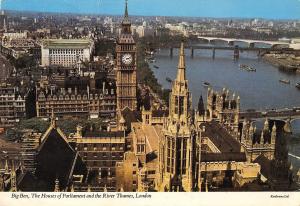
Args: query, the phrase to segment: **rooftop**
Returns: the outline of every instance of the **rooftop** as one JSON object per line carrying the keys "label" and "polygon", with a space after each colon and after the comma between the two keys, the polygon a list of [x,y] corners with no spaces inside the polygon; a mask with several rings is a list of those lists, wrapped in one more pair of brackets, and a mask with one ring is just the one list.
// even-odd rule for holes
{"label": "rooftop", "polygon": [[206,131],[202,132],[202,136],[209,138],[218,149],[223,153],[229,153],[236,152],[240,152],[240,146],[239,142],[232,137],[226,130],[226,129],[216,122],[206,122],[208,123],[203,123],[202,122],[201,127],[205,126],[205,130]]}
{"label": "rooftop", "polygon": [[254,163],[258,163],[261,167],[261,174],[266,177],[269,178],[272,172],[271,164],[271,160],[270,160],[262,154],[258,156],[254,161]]}
{"label": "rooftop", "polygon": [[244,162],[246,161],[246,157],[245,153],[237,152],[234,152],[230,153],[201,153],[201,162],[216,162],[229,161]]}
{"label": "rooftop", "polygon": [[150,125],[142,125],[142,123],[133,123],[132,127],[134,128],[134,131],[136,135],[136,138],[141,138],[141,139],[145,138],[146,147],[146,151],[147,153],[151,153],[155,151],[158,151],[159,147],[159,138],[161,134],[161,132],[160,134],[161,128],[158,126],[155,127]]}
{"label": "rooftop", "polygon": [[84,138],[123,138],[124,136],[124,132],[122,131],[94,131],[86,130],[83,135]]}
{"label": "rooftop", "polygon": [[46,48],[53,48],[51,49],[60,48],[90,48],[92,45],[92,41],[88,39],[48,39],[43,41],[43,47]]}

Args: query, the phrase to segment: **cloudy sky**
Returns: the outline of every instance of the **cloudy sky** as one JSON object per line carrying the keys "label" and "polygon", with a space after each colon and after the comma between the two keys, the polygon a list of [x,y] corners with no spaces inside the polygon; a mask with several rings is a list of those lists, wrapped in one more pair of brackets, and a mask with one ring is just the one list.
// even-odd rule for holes
{"label": "cloudy sky", "polygon": [[[131,15],[169,16],[185,16],[208,17],[241,17],[252,18],[257,17],[261,18],[284,19],[300,19],[300,0],[129,0],[129,11]],[[9,10],[43,11],[58,12],[90,13],[103,14],[114,14],[112,15],[122,14],[124,9],[124,0],[2,0],[2,8]]]}

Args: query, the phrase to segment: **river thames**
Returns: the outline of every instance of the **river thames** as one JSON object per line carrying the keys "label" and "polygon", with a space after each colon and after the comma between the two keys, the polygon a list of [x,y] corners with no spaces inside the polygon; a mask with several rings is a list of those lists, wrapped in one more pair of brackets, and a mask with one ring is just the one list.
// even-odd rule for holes
{"label": "river thames", "polygon": [[[204,82],[208,82],[214,90],[221,91],[223,87],[228,89],[241,97],[241,106],[242,110],[250,109],[263,110],[276,108],[280,109],[296,107],[300,107],[300,90],[295,87],[295,83],[300,82],[300,74],[288,73],[282,71],[271,65],[258,57],[256,52],[241,52],[238,62],[233,60],[233,51],[229,50],[216,50],[215,59],[212,58],[212,50],[195,50],[193,59],[188,48],[186,51],[186,74],[188,81],[190,91],[192,94],[193,106],[196,107],[200,95],[202,95],[206,103],[207,87],[202,86]],[[173,57],[170,57],[169,50],[163,49],[154,54],[156,62],[150,65],[159,83],[166,89],[170,89],[172,84],[165,80],[168,76],[172,80],[176,78],[178,59],[178,49],[174,49]],[[294,136],[289,145],[289,152],[300,157],[300,120],[295,120],[292,124]],[[248,72],[239,68],[239,64],[244,64],[255,68],[257,72]],[[300,168],[300,159],[290,156],[290,159],[294,166]],[[290,80],[290,84],[280,83],[280,79]],[[155,69],[154,65],[160,67]]]}

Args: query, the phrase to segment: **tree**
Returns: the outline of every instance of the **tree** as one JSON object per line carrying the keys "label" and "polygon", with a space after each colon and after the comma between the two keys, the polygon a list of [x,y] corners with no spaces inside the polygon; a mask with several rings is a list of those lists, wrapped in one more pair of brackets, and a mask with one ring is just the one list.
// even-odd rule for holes
{"label": "tree", "polygon": [[30,67],[34,67],[36,64],[36,62],[33,56],[28,55],[30,54],[25,54],[27,55],[24,55],[18,58],[19,59],[14,59],[12,63],[13,63],[13,64],[17,69],[21,69]]}
{"label": "tree", "polygon": [[116,54],[115,53],[115,42],[111,40],[100,40],[95,43],[95,55],[98,56],[104,56],[108,53]]}

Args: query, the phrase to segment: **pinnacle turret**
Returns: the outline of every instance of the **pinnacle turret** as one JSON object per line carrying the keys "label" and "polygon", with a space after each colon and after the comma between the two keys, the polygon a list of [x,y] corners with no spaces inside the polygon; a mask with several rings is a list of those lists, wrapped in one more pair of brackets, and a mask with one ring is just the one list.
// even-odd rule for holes
{"label": "pinnacle turret", "polygon": [[8,159],[8,157],[6,157],[5,162],[5,173],[8,174],[9,172]]}
{"label": "pinnacle turret", "polygon": [[54,128],[56,128],[56,118],[54,114],[54,110],[52,107],[51,121],[51,126]]}
{"label": "pinnacle turret", "polygon": [[59,178],[56,178],[55,183],[54,192],[60,192],[60,183],[58,179]]}
{"label": "pinnacle turret", "polygon": [[13,192],[17,192],[17,188],[16,175],[14,164],[15,164],[13,160],[12,162],[12,166],[10,174],[11,174],[10,180],[11,184],[11,186],[10,191]]}
{"label": "pinnacle turret", "polygon": [[274,121],[274,124],[272,128],[271,137],[271,144],[275,144],[277,131],[276,123]]}
{"label": "pinnacle turret", "polygon": [[269,131],[269,121],[266,117],[265,123],[264,121],[264,126],[263,130],[268,131]]}
{"label": "pinnacle turret", "polygon": [[198,109],[199,115],[204,115],[205,111],[205,109],[202,94],[199,99],[198,105]]}

